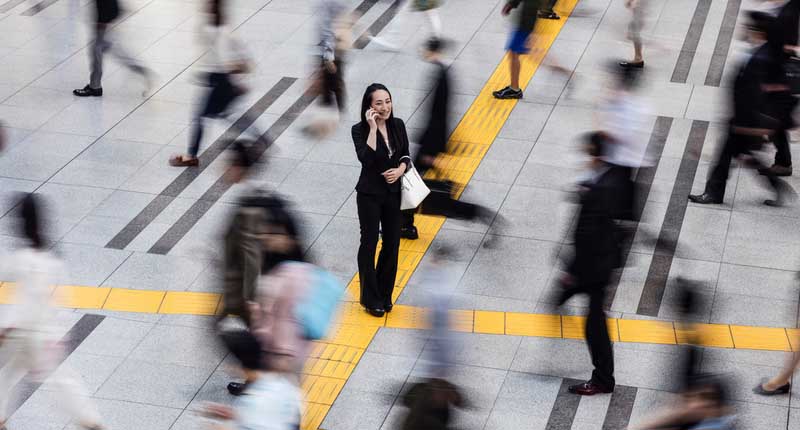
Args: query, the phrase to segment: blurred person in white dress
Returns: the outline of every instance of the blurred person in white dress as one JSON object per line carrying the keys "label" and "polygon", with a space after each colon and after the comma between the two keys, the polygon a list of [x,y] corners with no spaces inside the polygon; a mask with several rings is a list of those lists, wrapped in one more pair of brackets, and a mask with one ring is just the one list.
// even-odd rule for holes
{"label": "blurred person in white dress", "polygon": [[77,375],[63,365],[57,373],[53,373],[61,362],[62,354],[59,331],[52,320],[54,310],[51,303],[51,289],[54,277],[65,270],[62,262],[49,250],[42,234],[43,228],[40,200],[33,194],[28,194],[22,199],[20,215],[23,233],[29,244],[2,259],[3,273],[11,274],[9,281],[14,283],[11,304],[0,313],[0,354],[5,360],[0,371],[0,430],[6,430],[5,424],[9,417],[9,404],[15,386],[26,376],[40,382],[46,379],[53,385],[60,397],[59,404],[85,429],[104,429],[98,412]]}

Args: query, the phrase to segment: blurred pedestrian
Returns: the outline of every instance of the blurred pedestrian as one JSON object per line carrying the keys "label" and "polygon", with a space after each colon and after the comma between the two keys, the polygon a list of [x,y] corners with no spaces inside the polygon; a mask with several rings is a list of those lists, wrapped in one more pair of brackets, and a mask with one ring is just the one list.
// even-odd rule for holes
{"label": "blurred pedestrian", "polygon": [[[55,277],[64,272],[63,263],[50,250],[44,232],[42,208],[38,199],[34,194],[27,194],[21,201],[21,215],[22,233],[29,243],[2,261],[5,268],[2,272],[12,274],[8,281],[16,284],[11,302],[15,304],[0,314],[0,353],[6,360],[0,368],[0,429],[5,429],[6,421],[9,417],[9,403],[13,390],[26,374],[41,384],[46,379],[52,384],[59,397],[58,405],[66,410],[82,428],[98,430],[103,428],[100,416],[94,403],[77,375],[65,365],[61,365],[63,352],[59,340],[59,329],[50,318],[55,311],[50,299]],[[53,373],[58,367],[60,372]]]}
{"label": "blurred pedestrian", "polygon": [[334,132],[339,122],[340,114],[345,112],[347,108],[344,78],[345,57],[352,44],[352,27],[355,17],[345,13],[346,6],[340,0],[321,0],[318,5],[320,40],[319,44],[320,48],[319,66],[313,78],[312,88],[315,94],[320,96],[319,107],[312,114],[312,121],[303,129],[306,134],[321,140],[327,137]]}
{"label": "blurred pedestrian", "polygon": [[222,337],[224,344],[241,365],[241,369],[246,378],[251,381],[246,390],[246,395],[239,397],[232,407],[219,404],[208,404],[204,415],[227,423],[215,425],[214,430],[299,430],[302,413],[302,394],[295,374],[264,368],[264,352],[257,338],[248,331],[225,332]]}
{"label": "blurred pedestrian", "polygon": [[[170,157],[169,164],[178,167],[195,166],[199,165],[198,155],[204,131],[204,119],[209,118],[223,118],[230,114],[228,110],[233,102],[248,91],[240,81],[240,77],[250,72],[252,65],[242,43],[232,35],[231,30],[227,25],[224,0],[208,0],[207,4],[209,19],[208,25],[204,26],[200,33],[201,39],[207,50],[202,68],[209,89],[201,108],[194,119],[187,154]],[[261,132],[255,131],[257,138],[261,140]],[[237,120],[234,125],[240,124]]]}
{"label": "blurred pedestrian", "polygon": [[561,17],[553,10],[558,0],[547,0],[547,4],[538,12],[538,17],[544,19],[559,20]]}
{"label": "blurred pedestrian", "polygon": [[502,9],[502,15],[506,17],[513,9],[518,9],[515,23],[506,48],[509,54],[510,76],[510,85],[493,92],[494,97],[500,99],[520,99],[524,96],[519,83],[521,69],[520,56],[529,53],[534,42],[531,38],[536,22],[542,0],[508,0]]}
{"label": "blurred pedestrian", "polygon": [[652,161],[647,153],[648,138],[646,129],[649,110],[642,100],[636,93],[641,71],[628,68],[620,71],[614,71],[612,75],[615,81],[610,92],[604,101],[599,111],[603,118],[602,123],[608,144],[606,160],[625,181],[618,198],[620,207],[614,219],[637,221],[647,196],[636,193],[642,186],[635,183],[635,173],[652,166]]}
{"label": "blurred pedestrian", "polygon": [[586,139],[585,148],[590,158],[588,178],[581,184],[580,205],[574,240],[574,255],[561,280],[561,293],[557,304],[562,305],[575,294],[588,294],[590,299],[588,315],[585,324],[585,334],[594,370],[589,381],[569,387],[569,392],[581,395],[592,395],[613,392],[615,385],[613,351],[608,330],[604,308],[605,300],[605,292],[613,271],[620,266],[620,250],[619,237],[613,217],[615,209],[615,197],[619,192],[620,182],[612,167],[604,160],[608,149],[608,143],[603,133],[592,133]]}
{"label": "blurred pedestrian", "polygon": [[638,68],[640,69],[644,67],[642,34],[642,31],[645,24],[647,0],[625,0],[625,7],[631,11],[631,19],[627,31],[627,38],[632,42],[634,49],[634,56],[632,60],[620,62],[619,65],[624,68]]}
{"label": "blurred pedestrian", "polygon": [[[442,28],[441,19],[438,10],[441,4],[441,0],[411,0],[409,7],[414,11],[424,13],[427,19],[431,29],[431,37],[438,38],[442,37]],[[390,43],[379,37],[374,35],[369,35],[370,41],[392,51],[398,51],[399,47]]]}
{"label": "blurred pedestrian", "polygon": [[146,68],[138,61],[129,55],[119,41],[113,41],[113,29],[114,23],[121,14],[121,10],[118,0],[95,0],[94,39],[89,50],[91,63],[90,82],[83,88],[73,90],[73,95],[81,97],[97,97],[103,95],[102,83],[103,67],[103,56],[107,51],[117,57],[128,69],[142,77],[145,82],[144,96],[148,93],[152,85],[152,72]]}
{"label": "blurred pedestrian", "polygon": [[[255,301],[260,277],[284,261],[304,261],[300,233],[286,201],[278,196],[268,192],[252,179],[254,167],[258,160],[255,148],[238,139],[232,144],[231,157],[231,164],[224,177],[229,183],[242,185],[244,189],[233,218],[224,236],[224,265],[223,308],[218,323],[230,316],[239,316],[249,328],[253,324],[248,303]],[[234,395],[241,395],[247,383],[231,382],[227,387],[229,392]]]}
{"label": "blurred pedestrian", "polygon": [[[722,204],[724,197],[731,163],[734,158],[738,158],[751,167],[758,168],[764,167],[753,152],[760,149],[779,126],[780,120],[775,117],[771,105],[766,102],[763,85],[769,69],[770,55],[770,47],[766,40],[766,32],[774,22],[774,18],[763,12],[750,12],[747,37],[757,47],[744,65],[740,66],[733,85],[733,117],[730,121],[726,140],[713,167],[702,194],[689,196],[690,201],[701,204]],[[767,206],[782,206],[786,199],[794,196],[794,191],[790,185],[779,178],[770,170],[762,170],[775,194],[775,198],[763,201]]]}
{"label": "blurred pedestrian", "polygon": [[446,430],[454,428],[450,425],[452,420],[453,408],[465,408],[465,400],[461,391],[457,386],[444,379],[434,377],[415,384],[403,395],[403,403],[409,410],[402,423],[400,430]]}
{"label": "blurred pedestrian", "polygon": [[800,29],[800,0],[792,0],[785,3],[778,11],[776,18],[769,27],[767,31],[767,42],[770,57],[763,87],[766,94],[766,102],[772,105],[775,116],[778,120],[778,125],[771,137],[776,150],[774,164],[770,167],[764,167],[758,171],[762,174],[769,174],[777,176],[792,176],[792,166],[791,153],[789,145],[789,130],[795,126],[792,114],[798,103],[798,99],[793,94],[796,90],[792,87],[793,81],[788,77],[787,70],[790,62],[797,62],[798,36]]}
{"label": "blurred pedestrian", "polygon": [[[754,393],[765,396],[770,396],[788,394],[791,392],[792,385],[791,383],[794,372],[800,367],[800,351],[794,351],[789,355],[783,368],[772,378],[764,379],[753,389]],[[800,344],[800,335],[798,335],[794,345]]]}
{"label": "blurred pedestrian", "polygon": [[[434,168],[436,157],[445,152],[448,140],[449,126],[449,113],[451,87],[449,67],[442,60],[442,54],[445,48],[445,43],[442,39],[434,37],[428,40],[422,52],[423,59],[436,67],[433,78],[432,102],[427,116],[428,120],[418,140],[420,147],[415,158],[414,166],[422,177],[428,169]],[[418,238],[418,232],[414,224],[414,210],[403,211],[403,223],[401,231],[401,237],[414,240]]]}
{"label": "blurred pedestrian", "polygon": [[[392,96],[383,84],[374,83],[367,87],[362,100],[360,122],[352,126],[352,136],[357,156],[362,165],[359,179],[356,187],[361,239],[358,254],[358,262],[361,292],[360,302],[372,316],[380,317],[392,310],[392,294],[396,279],[400,239],[401,217],[401,179],[410,165],[409,144],[404,122],[393,115]],[[379,233],[382,237],[382,246],[376,267],[375,256]]]}
{"label": "blurred pedestrian", "polygon": [[734,430],[735,417],[726,385],[720,376],[710,375],[700,375],[693,378],[688,388],[683,392],[679,403],[665,412],[640,424],[630,427],[631,430],[678,429],[697,430]]}

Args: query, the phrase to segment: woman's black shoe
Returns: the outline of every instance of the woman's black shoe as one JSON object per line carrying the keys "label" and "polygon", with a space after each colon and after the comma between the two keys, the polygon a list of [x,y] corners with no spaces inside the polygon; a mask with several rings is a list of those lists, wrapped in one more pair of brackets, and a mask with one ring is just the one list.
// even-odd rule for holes
{"label": "woman's black shoe", "polygon": [[764,396],[771,396],[785,394],[789,393],[791,390],[791,384],[787,383],[773,390],[768,390],[764,388],[765,381],[764,381],[754,388],[753,391],[756,394]]}
{"label": "woman's black shoe", "polygon": [[366,308],[366,311],[371,315],[375,317],[383,317],[385,313],[384,309],[377,308],[373,309],[369,308]]}
{"label": "woman's black shoe", "polygon": [[644,66],[644,61],[636,62],[630,62],[624,61],[619,63],[620,66],[624,68],[635,68],[642,69]]}
{"label": "woman's black shoe", "polygon": [[227,385],[227,388],[230,394],[236,396],[241,396],[244,392],[247,386],[247,383],[232,382]]}
{"label": "woman's black shoe", "polygon": [[387,314],[388,313],[392,311],[393,307],[393,305],[392,304],[388,304],[384,306],[384,309]]}

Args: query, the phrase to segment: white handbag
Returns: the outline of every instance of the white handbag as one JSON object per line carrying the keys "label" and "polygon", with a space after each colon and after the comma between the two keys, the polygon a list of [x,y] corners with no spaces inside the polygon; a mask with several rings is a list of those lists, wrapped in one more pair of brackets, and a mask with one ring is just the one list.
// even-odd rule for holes
{"label": "white handbag", "polygon": [[431,191],[424,182],[413,164],[401,178],[401,210],[416,209],[428,195]]}

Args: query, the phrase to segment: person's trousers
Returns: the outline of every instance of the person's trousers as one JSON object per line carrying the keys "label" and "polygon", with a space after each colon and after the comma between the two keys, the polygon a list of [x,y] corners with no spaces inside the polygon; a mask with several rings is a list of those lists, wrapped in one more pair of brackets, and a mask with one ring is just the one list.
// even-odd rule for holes
{"label": "person's trousers", "polygon": [[14,387],[28,374],[38,382],[42,382],[47,378],[59,396],[58,404],[68,413],[82,425],[101,425],[99,413],[93,403],[89,398],[89,394],[80,381],[79,376],[62,364],[58,372],[51,375],[58,366],[57,359],[58,347],[49,345],[49,341],[39,338],[37,333],[17,337],[13,334],[2,343],[2,352],[7,359],[0,368],[0,422],[9,419],[9,402],[13,394]]}
{"label": "person's trousers", "polygon": [[[360,245],[358,253],[358,263],[361,293],[360,303],[370,309],[382,309],[392,304],[392,297],[397,271],[400,240],[400,228],[401,206],[400,193],[389,193],[382,195],[357,193],[358,216],[360,225]],[[382,245],[376,266],[375,257],[379,236],[382,236]]]}
{"label": "person's trousers", "polygon": [[98,89],[102,87],[103,61],[104,54],[108,51],[116,57],[127,67],[134,72],[146,77],[147,71],[138,61],[133,58],[121,47],[119,43],[114,44],[110,41],[108,25],[98,23],[95,27],[95,37],[90,50],[91,69],[89,86],[93,89]]}
{"label": "person's trousers", "polygon": [[772,104],[780,123],[773,136],[773,143],[776,149],[774,164],[784,167],[789,167],[792,165],[791,154],[789,144],[789,136],[788,131],[794,127],[794,121],[792,115],[798,103],[798,99],[789,92],[780,92],[769,95],[768,102]]}
{"label": "person's trousers", "polygon": [[[729,177],[730,165],[733,159],[740,156],[749,156],[747,162],[752,167],[757,169],[765,167],[756,157],[752,156],[752,151],[761,145],[761,139],[756,136],[752,136],[737,134],[731,129],[728,133],[726,140],[706,183],[705,192],[720,200],[724,198],[727,182]],[[777,192],[782,185],[782,181],[773,175],[765,175],[772,188]]]}
{"label": "person's trousers", "polygon": [[542,10],[546,12],[553,12],[553,9],[558,0],[549,0],[547,4]]}
{"label": "person's trousers", "polygon": [[228,74],[222,73],[210,73],[208,76],[208,83],[211,88],[207,96],[202,109],[196,117],[193,125],[188,154],[192,157],[196,157],[198,153],[203,134],[204,126],[204,119],[216,116],[224,112],[230,105],[241,93],[237,87],[232,83]]}
{"label": "person's trousers", "polygon": [[336,73],[330,73],[326,68],[323,63],[321,67],[322,81],[322,89],[321,100],[323,105],[328,106],[333,106],[335,102],[337,108],[341,113],[347,108],[346,103],[345,85],[343,80],[344,64],[337,57],[334,61],[336,68]]}
{"label": "person's trousers", "polygon": [[594,369],[592,373],[591,381],[596,384],[613,390],[615,384],[613,350],[608,330],[604,308],[605,296],[605,285],[596,284],[583,289],[590,297],[589,309],[585,329],[585,334],[592,362]]}

